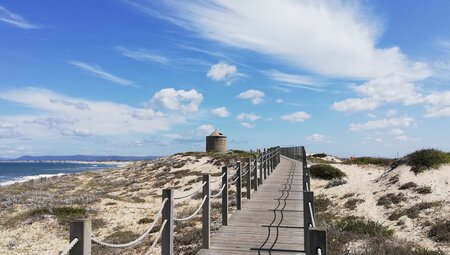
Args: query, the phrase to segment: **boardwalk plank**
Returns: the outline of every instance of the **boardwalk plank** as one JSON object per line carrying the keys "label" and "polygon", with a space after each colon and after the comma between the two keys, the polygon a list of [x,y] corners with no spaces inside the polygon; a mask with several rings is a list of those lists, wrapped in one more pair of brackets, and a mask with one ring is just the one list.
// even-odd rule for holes
{"label": "boardwalk plank", "polygon": [[271,254],[275,255],[284,254],[303,255],[304,244],[303,215],[302,174],[302,167],[301,162],[282,157],[280,163],[271,175],[265,180],[263,185],[259,187],[257,192],[252,192],[252,199],[244,202],[242,210],[236,212],[229,218],[229,226],[223,226],[211,237],[211,249],[201,249],[197,254],[202,255],[222,254],[224,255]]}

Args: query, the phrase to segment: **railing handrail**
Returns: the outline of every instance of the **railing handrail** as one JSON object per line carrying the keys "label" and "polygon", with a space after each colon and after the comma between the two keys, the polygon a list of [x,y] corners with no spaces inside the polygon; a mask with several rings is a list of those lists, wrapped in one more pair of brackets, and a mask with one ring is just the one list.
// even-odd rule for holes
{"label": "railing handrail", "polygon": [[[280,147],[272,147],[267,149],[259,150],[257,156],[248,160],[245,164],[238,162],[236,169],[238,173],[237,177],[232,181],[228,181],[227,167],[224,167],[223,172],[216,180],[210,180],[209,175],[204,175],[202,184],[184,195],[178,196],[174,196],[174,191],[170,189],[163,190],[163,200],[160,209],[156,215],[154,220],[150,226],[143,234],[133,241],[123,244],[116,244],[108,243],[95,239],[91,234],[91,220],[82,220],[71,223],[71,236],[69,244],[67,245],[61,255],[67,255],[90,254],[91,244],[92,243],[113,248],[122,248],[134,245],[139,243],[149,234],[161,217],[163,217],[160,229],[156,235],[152,244],[145,254],[150,254],[161,237],[161,251],[163,255],[173,255],[173,233],[174,221],[183,221],[193,219],[203,207],[202,217],[203,233],[203,248],[209,248],[210,224],[210,199],[222,196],[222,225],[228,225],[228,204],[229,184],[235,183],[240,186],[236,195],[237,201],[242,199],[242,176],[247,177],[247,199],[251,199],[250,194],[251,193],[252,171],[255,170],[253,182],[255,191],[280,162],[280,155],[281,151]],[[199,206],[193,214],[183,218],[176,218],[174,214],[174,200],[191,197],[201,190],[203,188],[203,198]],[[211,196],[210,184],[222,180],[222,184],[220,190],[215,194]],[[258,170],[261,171],[259,175],[260,179],[258,179]],[[242,174],[244,168],[248,169]],[[237,210],[241,210],[240,206],[238,206]]]}

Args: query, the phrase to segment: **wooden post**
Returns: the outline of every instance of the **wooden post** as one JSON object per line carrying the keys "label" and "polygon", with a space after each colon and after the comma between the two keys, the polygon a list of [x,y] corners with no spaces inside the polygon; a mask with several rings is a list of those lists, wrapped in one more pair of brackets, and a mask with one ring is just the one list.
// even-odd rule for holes
{"label": "wooden post", "polygon": [[168,199],[163,209],[162,214],[162,222],[167,219],[167,222],[161,236],[162,239],[161,244],[161,255],[173,255],[174,241],[174,193],[172,189],[162,189],[162,197],[163,201],[166,197]]}
{"label": "wooden post", "polygon": [[305,253],[308,255],[312,254],[311,253],[310,246],[309,247],[310,242],[309,229],[311,225],[312,227],[312,219],[309,208],[309,203],[311,203],[313,215],[314,213],[314,193],[310,191],[305,191],[303,192],[304,200],[303,198],[304,224],[304,243]]}
{"label": "wooden post", "polygon": [[265,180],[267,177],[266,166],[267,156],[266,149],[264,149],[263,152],[263,162],[262,160],[263,164],[264,178]]}
{"label": "wooden post", "polygon": [[251,175],[251,158],[248,158],[247,171],[246,178],[247,182],[246,185],[247,195],[247,199],[251,199],[251,189],[252,191],[251,184],[252,180]]}
{"label": "wooden post", "polygon": [[210,176],[208,173],[207,175],[203,175],[203,182],[207,182],[206,183],[203,187],[203,199],[206,195],[206,199],[204,205],[203,203],[202,212],[202,230],[203,244],[203,248],[208,249],[210,248],[210,234],[211,230],[210,225],[211,224],[210,219],[210,194],[211,196],[210,187]]}
{"label": "wooden post", "polygon": [[82,220],[77,220],[70,223],[70,243],[73,239],[78,238],[78,241],[73,247],[70,251],[69,255],[91,255],[91,220],[89,219],[80,219]]}
{"label": "wooden post", "polygon": [[238,166],[237,172],[236,189],[236,198],[237,210],[241,210],[242,200],[242,190],[241,192],[242,184],[242,166],[243,166],[242,162],[237,162]]}
{"label": "wooden post", "polygon": [[222,167],[222,173],[224,173],[224,175],[222,178],[222,185],[225,185],[225,187],[222,194],[222,225],[227,226],[228,224],[228,196],[229,192],[228,177],[228,171],[226,166],[224,167]]}
{"label": "wooden post", "polygon": [[257,191],[258,189],[258,184],[259,186],[258,179],[258,174],[257,161],[257,157],[255,157],[253,163],[254,161],[254,166],[253,166],[255,170],[254,171],[254,176],[253,174],[254,180],[254,190]]}
{"label": "wooden post", "polygon": [[317,254],[317,251],[320,247],[321,253],[323,255],[327,255],[327,247],[326,234],[326,230],[319,228],[310,228],[309,231],[309,245],[311,253],[312,254]]}
{"label": "wooden post", "polygon": [[259,171],[261,186],[263,183],[263,172],[262,168],[263,170],[262,161],[262,155],[260,152],[259,157]]}

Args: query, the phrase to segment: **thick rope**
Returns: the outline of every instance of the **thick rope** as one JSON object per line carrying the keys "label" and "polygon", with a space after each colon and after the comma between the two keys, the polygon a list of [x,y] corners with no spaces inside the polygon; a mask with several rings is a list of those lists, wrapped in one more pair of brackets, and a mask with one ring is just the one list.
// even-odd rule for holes
{"label": "thick rope", "polygon": [[250,169],[248,169],[245,173],[241,174],[242,176],[246,176]]}
{"label": "thick rope", "polygon": [[224,173],[215,180],[210,180],[210,183],[215,183],[221,180],[222,178],[223,176],[224,178],[225,173]]}
{"label": "thick rope", "polygon": [[205,203],[207,196],[208,195],[205,195],[202,202],[196,211],[191,215],[187,217],[183,218],[176,218],[174,215],[174,220],[177,221],[184,221],[189,220],[195,216],[197,215],[197,214],[203,206],[204,202]]}
{"label": "thick rope", "polygon": [[78,238],[74,238],[65,248],[60,254],[61,255],[67,255],[70,251],[75,245],[79,240]]}
{"label": "thick rope", "polygon": [[320,248],[317,248],[317,253],[318,255],[322,255],[322,252]]}
{"label": "thick rope", "polygon": [[316,224],[315,226],[315,221],[314,216],[312,210],[312,206],[310,202],[308,202],[309,208],[310,213],[312,222],[312,227],[315,228]]}
{"label": "thick rope", "polygon": [[139,237],[133,241],[123,244],[114,244],[108,243],[101,241],[98,240],[93,237],[91,237],[91,241],[96,244],[107,247],[114,248],[123,248],[138,244],[140,242],[149,234],[154,227],[156,223],[162,215],[162,211],[166,202],[168,201],[167,197],[166,199],[164,199],[160,209],[156,215],[154,220],[150,227]]}
{"label": "thick rope", "polygon": [[206,185],[206,182],[203,182],[202,185],[197,188],[190,193],[188,193],[188,194],[176,197],[173,198],[176,199],[180,199],[192,196],[193,195],[198,192],[201,188],[203,188],[204,185]]}
{"label": "thick rope", "polygon": [[150,255],[151,251],[153,250],[161,236],[162,233],[167,222],[167,220],[168,219],[164,220],[158,233],[153,242],[151,246],[147,251],[145,254],[146,255]]}
{"label": "thick rope", "polygon": [[211,198],[215,198],[220,196],[222,193],[226,185],[224,184],[223,184],[221,189],[217,194],[213,195],[211,195]]}
{"label": "thick rope", "polygon": [[235,176],[237,177],[232,181],[229,181],[229,184],[233,184],[236,183],[237,179],[239,179],[239,176]]}

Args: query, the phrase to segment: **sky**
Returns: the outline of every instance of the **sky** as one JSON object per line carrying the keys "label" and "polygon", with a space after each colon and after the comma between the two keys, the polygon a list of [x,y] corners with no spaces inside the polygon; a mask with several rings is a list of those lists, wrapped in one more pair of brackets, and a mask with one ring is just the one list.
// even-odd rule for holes
{"label": "sky", "polygon": [[0,158],[9,158],[25,155],[169,155],[175,152],[204,150],[205,136],[217,129],[227,136],[229,149],[254,149],[272,146],[304,145],[308,152],[324,152],[340,156],[372,156],[395,157],[423,148],[450,149],[450,0],[425,1],[389,0],[278,0],[240,0],[135,0],[69,1],[46,0],[34,1],[0,0]]}

